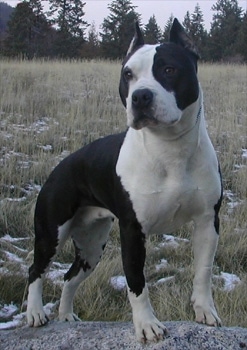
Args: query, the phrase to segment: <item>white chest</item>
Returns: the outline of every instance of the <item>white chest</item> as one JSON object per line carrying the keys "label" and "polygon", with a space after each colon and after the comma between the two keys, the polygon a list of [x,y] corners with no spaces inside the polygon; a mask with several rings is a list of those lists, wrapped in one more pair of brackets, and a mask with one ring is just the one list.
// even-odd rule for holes
{"label": "white chest", "polygon": [[179,156],[175,158],[173,153],[168,149],[161,149],[162,145],[146,144],[148,148],[142,147],[137,142],[126,139],[121,149],[116,168],[117,173],[120,177],[123,186],[128,193],[132,202],[133,208],[145,234],[153,233],[158,234],[169,233],[175,230],[185,223],[191,221],[194,209],[198,207],[198,189],[197,185],[192,179],[188,169],[186,160]]}

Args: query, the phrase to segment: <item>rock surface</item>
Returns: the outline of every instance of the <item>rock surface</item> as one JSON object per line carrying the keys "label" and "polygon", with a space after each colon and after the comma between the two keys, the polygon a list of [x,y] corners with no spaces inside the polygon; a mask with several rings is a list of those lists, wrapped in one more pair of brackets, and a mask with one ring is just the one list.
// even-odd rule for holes
{"label": "rock surface", "polygon": [[236,350],[247,349],[247,329],[234,327],[235,328],[214,328],[190,322],[165,322],[170,335],[165,339],[157,343],[150,343],[143,345],[137,342],[135,338],[133,325],[132,323],[100,322],[76,322],[70,323],[51,321],[47,326],[36,328],[30,328],[26,326],[12,330],[5,330],[0,332],[0,349],[3,350],[93,350],[122,350],[138,350],[140,349],[163,350]]}

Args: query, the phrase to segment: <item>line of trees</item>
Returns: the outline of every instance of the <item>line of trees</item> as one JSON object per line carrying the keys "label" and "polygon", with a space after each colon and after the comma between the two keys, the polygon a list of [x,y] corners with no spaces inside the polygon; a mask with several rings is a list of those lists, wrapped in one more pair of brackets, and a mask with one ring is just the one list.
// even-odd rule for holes
{"label": "line of trees", "polygon": [[[141,16],[137,11],[131,0],[113,0],[108,6],[109,14],[103,21],[98,34],[94,23],[88,24],[85,20],[84,7],[86,3],[81,0],[49,0],[49,11],[45,12],[41,0],[27,0],[19,3],[14,10],[8,22],[5,38],[0,41],[0,55],[15,57],[25,57],[30,59],[35,57],[86,58],[94,58],[98,57],[114,59],[122,57],[126,52],[129,43],[133,35],[133,24],[136,19],[141,23],[146,42],[150,44],[167,41],[169,36],[169,29],[173,20],[172,13],[162,29],[157,23],[155,16],[151,16],[147,24],[142,24]],[[218,0],[212,7],[213,17],[210,30],[206,31],[203,15],[199,5],[196,5],[193,13],[187,12],[184,17],[183,24],[188,33],[193,37],[203,60],[209,61],[232,60],[247,61],[247,14],[238,4],[238,0]]]}

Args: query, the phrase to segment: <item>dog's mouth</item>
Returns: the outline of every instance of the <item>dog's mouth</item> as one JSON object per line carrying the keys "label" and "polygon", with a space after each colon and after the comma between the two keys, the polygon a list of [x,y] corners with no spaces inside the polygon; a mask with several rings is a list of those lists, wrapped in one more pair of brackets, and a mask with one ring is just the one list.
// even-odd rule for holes
{"label": "dog's mouth", "polygon": [[155,127],[158,123],[159,125],[159,121],[155,118],[151,116],[144,113],[135,115],[132,121],[129,126],[136,130],[139,130],[145,127]]}

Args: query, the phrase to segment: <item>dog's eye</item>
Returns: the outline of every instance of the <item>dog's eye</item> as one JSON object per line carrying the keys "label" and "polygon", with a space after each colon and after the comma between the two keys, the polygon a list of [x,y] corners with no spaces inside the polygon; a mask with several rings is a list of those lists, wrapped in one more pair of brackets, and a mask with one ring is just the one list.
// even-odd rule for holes
{"label": "dog's eye", "polygon": [[164,75],[171,76],[175,74],[176,73],[176,69],[173,67],[167,66],[169,67],[165,67],[164,70]]}
{"label": "dog's eye", "polygon": [[125,79],[127,80],[125,81],[129,81],[133,78],[133,74],[131,70],[130,69],[126,69],[123,74]]}

